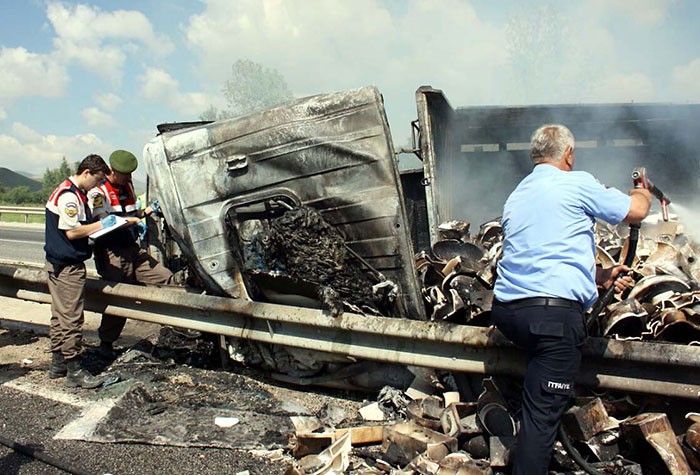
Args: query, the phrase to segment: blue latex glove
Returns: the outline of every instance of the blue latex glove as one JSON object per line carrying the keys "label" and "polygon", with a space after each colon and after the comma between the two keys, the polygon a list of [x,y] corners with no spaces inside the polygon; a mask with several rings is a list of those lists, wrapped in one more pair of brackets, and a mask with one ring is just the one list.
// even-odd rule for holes
{"label": "blue latex glove", "polygon": [[139,221],[137,224],[139,239],[144,240],[146,236],[147,231],[147,227],[145,223]]}
{"label": "blue latex glove", "polygon": [[152,200],[149,206],[150,206],[154,213],[160,216],[162,216],[162,210],[157,199],[153,199],[155,200]]}
{"label": "blue latex glove", "polygon": [[100,219],[103,228],[106,228],[112,226],[116,224],[116,216],[114,215],[107,215],[107,216]]}

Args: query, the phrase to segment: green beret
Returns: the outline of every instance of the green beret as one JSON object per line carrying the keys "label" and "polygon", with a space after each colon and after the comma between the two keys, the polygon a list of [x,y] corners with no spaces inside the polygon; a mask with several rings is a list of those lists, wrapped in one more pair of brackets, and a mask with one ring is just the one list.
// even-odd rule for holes
{"label": "green beret", "polygon": [[130,152],[123,150],[115,150],[110,156],[109,160],[111,168],[116,171],[127,174],[133,172],[137,168],[138,164],[137,158]]}

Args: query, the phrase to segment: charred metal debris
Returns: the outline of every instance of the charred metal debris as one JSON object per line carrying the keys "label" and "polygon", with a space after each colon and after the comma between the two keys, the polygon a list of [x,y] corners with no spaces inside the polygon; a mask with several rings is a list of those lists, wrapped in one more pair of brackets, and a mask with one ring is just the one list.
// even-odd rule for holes
{"label": "charred metal debris", "polygon": [[[481,392],[474,400],[460,401],[460,392],[436,388],[423,378],[417,377],[407,392],[388,387],[381,392],[377,402],[367,404],[359,410],[364,425],[349,427],[318,416],[293,417],[292,453],[297,459],[287,474],[336,473],[377,474],[508,474],[518,429],[519,386],[508,378],[487,378],[482,381]],[[672,474],[692,474],[700,470],[700,414],[691,412],[684,415],[679,407],[671,408],[669,416],[663,412],[665,402],[646,397],[617,397],[591,394],[577,397],[563,419],[563,441],[556,441],[549,473]],[[585,473],[579,464],[587,466]]]}
{"label": "charred metal debris", "polygon": [[[601,314],[590,335],[624,340],[648,340],[700,345],[700,266],[698,245],[688,236],[682,223],[676,219],[665,222],[658,216],[651,216],[642,226],[632,275],[636,282],[634,287],[616,296],[614,300]],[[449,321],[457,323],[484,326],[491,325],[490,313],[497,262],[501,255],[502,231],[499,219],[483,224],[475,237],[469,236],[469,223],[457,221],[446,222],[439,228],[441,239],[433,245],[431,253],[421,252],[416,257],[416,264],[428,313],[434,321]],[[605,268],[621,263],[626,253],[626,241],[629,231],[626,226],[613,226],[600,222],[596,225],[597,264]]]}

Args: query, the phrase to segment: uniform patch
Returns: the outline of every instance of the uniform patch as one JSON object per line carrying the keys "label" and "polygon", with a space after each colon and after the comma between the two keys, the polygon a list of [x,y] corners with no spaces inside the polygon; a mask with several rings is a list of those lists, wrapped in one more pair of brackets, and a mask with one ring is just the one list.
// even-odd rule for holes
{"label": "uniform patch", "polygon": [[99,193],[95,193],[92,197],[92,207],[95,208],[100,208],[102,207],[104,202],[103,200],[103,196]]}
{"label": "uniform patch", "polygon": [[65,204],[64,211],[65,215],[71,218],[76,216],[78,213],[78,207],[76,203],[70,203],[70,202]]}

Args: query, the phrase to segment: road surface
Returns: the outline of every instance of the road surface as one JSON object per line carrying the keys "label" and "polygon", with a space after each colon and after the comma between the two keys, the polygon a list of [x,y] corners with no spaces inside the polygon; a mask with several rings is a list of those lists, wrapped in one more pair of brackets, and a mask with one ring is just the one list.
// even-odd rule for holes
{"label": "road surface", "polygon": [[[43,225],[31,224],[27,225],[3,223],[0,227],[0,260],[16,262],[21,262],[37,264],[43,264],[45,260],[44,247],[44,229]],[[86,264],[88,270],[95,270],[94,262],[91,258]]]}

